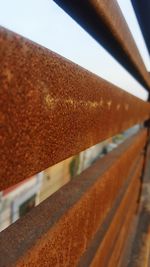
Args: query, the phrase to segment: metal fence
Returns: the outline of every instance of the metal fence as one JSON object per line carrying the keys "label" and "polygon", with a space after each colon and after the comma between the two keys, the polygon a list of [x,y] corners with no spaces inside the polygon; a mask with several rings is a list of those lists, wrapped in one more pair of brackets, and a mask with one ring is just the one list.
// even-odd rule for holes
{"label": "metal fence", "polygon": [[[141,198],[143,185],[148,184],[150,175],[148,167],[149,157],[149,130],[150,104],[137,98],[95,75],[45,48],[1,27],[0,32],[0,102],[1,112],[0,116],[1,126],[0,138],[2,142],[0,185],[1,191],[49,167],[129,128],[137,124],[143,125],[138,132],[104,157],[98,160],[91,166],[16,222],[0,233],[0,266],[57,266],[68,267],[79,266],[106,267],[149,266],[149,257],[145,258],[149,250],[149,229],[150,213],[145,203]],[[148,90],[150,89],[150,77],[146,69],[126,23],[116,2],[107,0],[99,1],[55,1],[75,19],[99,42]],[[143,233],[147,233],[141,254],[140,245],[134,246],[143,240]]]}

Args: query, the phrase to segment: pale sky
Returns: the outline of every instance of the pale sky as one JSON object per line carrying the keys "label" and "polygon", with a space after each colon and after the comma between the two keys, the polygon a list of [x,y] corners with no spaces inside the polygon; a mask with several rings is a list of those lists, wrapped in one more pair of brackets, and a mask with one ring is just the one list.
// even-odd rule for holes
{"label": "pale sky", "polygon": [[[0,25],[20,34],[50,49],[65,57],[105,79],[127,91],[145,100],[147,97],[147,93],[143,88],[131,75],[86,32],[71,18],[51,0],[12,0],[0,0]],[[138,45],[146,67],[150,70],[150,63],[149,56],[147,51],[140,31],[131,6],[130,5],[130,0],[118,0],[119,3],[130,27],[134,34],[134,38]]]}

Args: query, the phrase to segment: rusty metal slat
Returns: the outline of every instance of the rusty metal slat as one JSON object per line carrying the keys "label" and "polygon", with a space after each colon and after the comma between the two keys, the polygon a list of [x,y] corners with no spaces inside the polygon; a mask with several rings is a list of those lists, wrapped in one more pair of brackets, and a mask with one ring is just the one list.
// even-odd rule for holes
{"label": "rusty metal slat", "polygon": [[96,162],[96,163],[57,192],[7,229],[0,233],[0,261],[2,265],[7,266],[13,265],[18,266],[28,265],[37,266],[42,262],[42,266],[47,266],[47,262],[51,266],[57,266],[61,262],[62,266],[66,266],[66,261],[69,266],[75,266],[88,245],[90,241],[104,220],[106,216],[111,209],[114,202],[118,194],[130,173],[134,168],[138,158],[142,151],[146,141],[146,131],[143,130],[120,146],[105,157]]}
{"label": "rusty metal slat", "polygon": [[130,31],[121,11],[118,4],[116,0],[106,0],[100,1],[94,0],[90,0],[90,1],[95,8],[99,15],[102,16],[106,24],[110,29],[113,35],[118,41],[126,54],[142,76],[149,88],[150,90],[150,78],[147,70],[146,69],[142,59],[138,51],[137,47]]}
{"label": "rusty metal slat", "polygon": [[[135,214],[138,206],[137,198],[140,188],[139,186],[137,189],[137,193],[135,199],[133,199],[133,195],[129,205],[129,210],[127,210],[125,219],[122,225],[121,229],[115,242],[112,254],[109,259],[109,262],[107,267],[118,266],[118,267],[122,265],[121,264],[122,257],[125,252],[125,246],[128,240],[127,240],[130,234],[131,228],[133,226]],[[134,189],[135,191],[135,188]],[[122,262],[123,264],[123,261]]]}
{"label": "rusty metal slat", "polygon": [[150,190],[150,143],[147,152],[147,156],[146,169],[144,175],[142,191],[140,204],[139,217],[138,224],[137,224],[135,237],[132,243],[131,253],[128,257],[126,262],[127,262],[126,266],[129,267],[149,267],[150,263],[150,194],[149,196]]}
{"label": "rusty metal slat", "polygon": [[[122,256],[124,246],[129,234],[129,230],[133,223],[133,217],[135,214],[137,207],[137,200],[140,188],[140,185],[138,180],[138,184],[136,180],[136,182],[133,189],[133,187],[132,186],[132,190],[134,190],[134,194],[133,191],[131,196],[130,194],[130,199],[126,207],[126,209],[123,215],[122,215],[124,219],[121,221],[121,225],[116,225],[116,229],[120,227],[120,230],[116,236],[114,244],[111,251],[110,250],[110,255],[108,261],[108,265],[105,266],[110,267],[114,267],[118,266],[119,267],[119,262],[121,259],[121,254]],[[140,174],[141,176],[141,173]]]}
{"label": "rusty metal slat", "polygon": [[95,0],[89,0],[85,1],[73,0],[72,1],[66,0],[61,1],[59,0],[54,1],[59,5],[68,13],[88,32],[103,46],[129,71],[132,75],[148,89],[150,89],[150,78],[139,52],[131,33],[122,13],[118,4],[116,0],[105,0],[101,1]]}
{"label": "rusty metal slat", "polygon": [[149,267],[150,261],[150,219],[150,210],[145,208],[141,211],[139,220],[136,231],[137,231],[133,245],[131,254],[128,260],[128,264],[125,266],[130,267]]}
{"label": "rusty metal slat", "polygon": [[0,176],[0,190],[4,189],[47,168],[56,163],[78,153],[91,146],[128,128],[137,123],[140,123],[149,118],[150,114],[150,104],[147,103],[129,94],[119,88],[52,52],[28,40],[1,27],[0,30],[0,78],[1,88],[0,92],[1,108],[0,118],[1,124],[0,136],[2,145],[0,165],[2,166]]}
{"label": "rusty metal slat", "polygon": [[135,214],[133,214],[133,220],[130,226],[129,227],[129,232],[126,240],[125,240],[123,249],[121,254],[120,257],[118,264],[118,267],[127,267],[127,265],[129,261],[129,257],[131,253],[133,241],[135,237],[137,224],[138,224],[139,214],[140,205],[139,204],[139,200],[137,203],[137,208],[135,212]]}
{"label": "rusty metal slat", "polygon": [[[122,225],[125,225],[125,221],[128,211],[132,213],[132,204],[137,207],[136,203],[140,187],[140,177],[142,170],[143,159],[142,159],[132,174],[128,184],[118,198],[114,206],[114,211],[113,208],[109,217],[108,213],[108,217],[104,223],[104,227],[100,227],[93,240],[90,246],[83,257],[81,258],[81,262],[79,262],[78,267],[82,266],[99,267],[99,266],[104,267],[108,266],[110,258],[114,250],[116,242],[120,232]],[[112,266],[116,267],[116,262],[111,261]],[[107,229],[105,226],[107,224]]]}

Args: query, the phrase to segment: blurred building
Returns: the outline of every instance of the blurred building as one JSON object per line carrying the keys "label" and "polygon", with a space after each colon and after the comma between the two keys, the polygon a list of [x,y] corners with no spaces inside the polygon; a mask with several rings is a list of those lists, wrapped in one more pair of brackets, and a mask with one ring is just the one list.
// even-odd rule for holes
{"label": "blurred building", "polygon": [[39,190],[41,186],[41,176],[42,175],[38,174],[36,175],[19,183],[1,192],[0,199],[0,228],[1,232],[4,229],[12,223],[32,209],[39,201]]}

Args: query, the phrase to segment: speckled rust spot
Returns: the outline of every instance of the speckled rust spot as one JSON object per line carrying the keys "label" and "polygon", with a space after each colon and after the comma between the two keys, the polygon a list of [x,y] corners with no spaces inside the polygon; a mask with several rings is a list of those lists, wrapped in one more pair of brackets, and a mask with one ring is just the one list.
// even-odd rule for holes
{"label": "speckled rust spot", "polygon": [[[139,123],[149,118],[150,109],[150,105],[123,91],[93,74],[46,49],[0,27],[0,80],[1,88],[0,92],[1,122],[1,127],[0,138],[2,141],[1,157],[0,164],[1,168],[0,179],[0,191],[44,169],[101,141],[120,132],[137,123]],[[129,107],[128,112],[123,108],[125,102]],[[119,112],[116,106],[120,105]]]}
{"label": "speckled rust spot", "polygon": [[102,224],[106,216],[112,208],[113,204],[121,189],[134,167],[144,147],[146,139],[146,131],[144,130],[129,139],[105,157],[99,160],[92,166],[65,186],[18,221],[7,229],[0,233],[0,261],[3,267],[14,265],[17,266],[53,266],[72,267],[76,266],[81,256],[85,251],[97,231]]}

